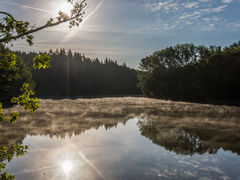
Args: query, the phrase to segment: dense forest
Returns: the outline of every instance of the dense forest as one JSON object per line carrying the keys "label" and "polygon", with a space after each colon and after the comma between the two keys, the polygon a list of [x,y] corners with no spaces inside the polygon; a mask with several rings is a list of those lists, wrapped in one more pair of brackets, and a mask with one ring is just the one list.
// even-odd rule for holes
{"label": "dense forest", "polygon": [[[88,58],[83,54],[69,50],[61,49],[55,51],[51,50],[47,53],[51,55],[51,68],[44,70],[37,70],[33,68],[33,59],[37,53],[15,52],[17,59],[15,68],[8,70],[0,69],[1,76],[0,77],[0,94],[1,92],[0,101],[4,102],[13,96],[17,96],[16,92],[21,93],[21,86],[23,82],[28,82],[35,90],[37,96],[43,98],[56,98],[69,97],[111,95],[140,95],[142,93],[148,97],[176,100],[217,103],[218,102],[229,102],[239,104],[240,98],[240,41],[224,48],[213,46],[208,47],[202,46],[196,46],[193,44],[181,44],[158,51],[147,57],[141,60],[138,71],[127,67],[126,64],[120,65],[116,62],[107,58],[103,61]],[[0,49],[2,55],[11,52],[1,44]]]}
{"label": "dense forest", "polygon": [[[36,70],[32,68],[31,69],[33,80],[35,83],[35,87],[36,95],[41,98],[48,97],[70,97],[85,96],[108,95],[134,95],[142,93],[137,88],[137,71],[126,66],[126,64],[120,65],[115,61],[106,58],[105,61],[101,61],[97,58],[92,60],[92,59],[85,57],[85,55],[77,52],[73,53],[70,49],[67,53],[64,48],[56,51],[51,50],[47,53],[51,55],[51,68],[44,70]],[[30,67],[32,67],[33,59],[36,55],[36,53],[15,52],[15,54],[23,59],[25,63]]]}
{"label": "dense forest", "polygon": [[[76,52],[72,53],[70,49],[67,53],[64,48],[56,51],[51,50],[47,52],[51,57],[51,66],[49,69],[37,70],[33,68],[33,59],[37,54],[33,52],[28,53],[24,52],[14,52],[17,56],[16,64],[14,68],[10,70],[0,69],[1,76],[0,77],[0,85],[1,83],[0,92],[0,101],[10,103],[9,99],[14,96],[18,96],[21,92],[21,87],[24,82],[29,83],[37,96],[41,98],[51,98],[74,97],[84,96],[115,95],[138,95],[142,93],[137,87],[137,71],[126,66],[126,64],[119,65],[117,62],[107,58],[103,62],[96,58],[97,59],[91,59],[84,56],[86,55]],[[2,45],[1,44],[0,49],[1,54],[6,54],[10,52],[10,50]]]}
{"label": "dense forest", "polygon": [[149,97],[166,99],[190,101],[205,102],[234,102],[239,104],[240,98],[240,41],[222,49],[221,47],[213,46],[208,47],[202,46],[196,46],[193,44],[179,44],[173,47],[168,47],[165,49],[158,51],[147,57],[141,60],[138,74],[139,84],[138,84],[144,94]]}

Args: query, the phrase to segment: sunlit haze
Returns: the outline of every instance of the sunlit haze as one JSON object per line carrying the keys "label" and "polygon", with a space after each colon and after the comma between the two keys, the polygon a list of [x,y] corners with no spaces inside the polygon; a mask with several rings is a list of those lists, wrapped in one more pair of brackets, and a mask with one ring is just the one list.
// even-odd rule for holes
{"label": "sunlit haze", "polygon": [[240,180],[240,31],[240,0],[0,0],[0,180],[80,180],[112,180],[199,179]]}
{"label": "sunlit haze", "polygon": [[65,2],[57,3],[58,2],[54,2],[50,3],[55,7],[53,8],[54,10],[53,9],[55,16],[57,16],[59,11],[61,10],[63,12],[67,14],[70,14],[72,7],[72,6],[69,2],[68,4],[66,0]]}
{"label": "sunlit haze", "polygon": [[70,161],[66,161],[62,163],[62,169],[67,176],[72,170],[73,168],[73,163]]}
{"label": "sunlit haze", "polygon": [[[239,40],[240,26],[239,16],[240,16],[240,0],[197,0],[193,1],[187,0],[180,1],[168,0],[91,0],[87,0],[88,4],[84,18],[84,23],[79,27],[75,27],[70,30],[67,23],[63,25],[48,29],[34,34],[34,45],[30,47],[23,41],[17,41],[14,45],[14,49],[18,50],[33,51],[46,51],[50,49],[63,48],[84,53],[89,57],[97,57],[101,59],[108,57],[115,59],[121,63],[125,61],[130,67],[137,67],[141,58],[151,54],[155,51],[179,43],[193,43],[197,45],[215,45],[226,46],[238,40]],[[54,0],[50,1],[44,0],[40,1],[36,0],[16,0],[6,1],[0,0],[0,7],[13,15],[19,19],[30,21],[33,25],[42,25],[51,17],[55,17],[59,10],[67,13],[72,7],[67,4],[66,0]]]}

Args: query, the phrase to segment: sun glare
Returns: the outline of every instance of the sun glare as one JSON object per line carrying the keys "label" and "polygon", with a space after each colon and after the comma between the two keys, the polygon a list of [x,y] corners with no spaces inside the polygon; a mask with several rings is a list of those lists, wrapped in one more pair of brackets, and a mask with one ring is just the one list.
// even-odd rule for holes
{"label": "sun glare", "polygon": [[64,2],[65,3],[61,2],[63,3],[58,3],[56,6],[55,13],[59,13],[57,12],[61,11],[69,15],[71,14],[71,11],[73,7],[70,3]]}
{"label": "sun glare", "polygon": [[69,161],[65,161],[64,163],[63,161],[62,168],[65,174],[68,174],[72,171],[73,167],[73,163]]}

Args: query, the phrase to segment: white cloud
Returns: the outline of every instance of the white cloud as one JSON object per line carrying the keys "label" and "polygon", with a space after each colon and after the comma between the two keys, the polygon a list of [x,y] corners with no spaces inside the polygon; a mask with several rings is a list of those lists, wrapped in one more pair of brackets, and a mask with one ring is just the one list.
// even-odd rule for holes
{"label": "white cloud", "polygon": [[239,28],[240,27],[240,23],[229,23],[228,26],[238,27]]}
{"label": "white cloud", "polygon": [[[221,22],[219,21],[222,14],[218,14],[224,11],[230,5],[228,4],[234,0],[220,0],[218,6],[211,0],[206,0],[186,1],[182,1],[168,0],[170,1],[162,0],[157,3],[152,3],[151,6],[148,6],[148,10],[155,12],[157,17],[162,21],[162,28],[167,30],[178,29],[184,28],[185,26],[194,30],[201,30],[205,31],[216,30],[220,26]],[[167,16],[169,12],[171,12],[172,16]],[[238,27],[237,23],[236,25],[232,25],[232,27]]]}
{"label": "white cloud", "polygon": [[203,18],[203,20],[208,22],[213,21],[218,21],[220,19],[216,17],[210,17],[212,18],[205,17],[207,18]]}
{"label": "white cloud", "polygon": [[215,24],[211,23],[213,24],[209,24],[209,25],[211,29],[215,28]]}
{"label": "white cloud", "polygon": [[193,22],[187,21],[186,24],[189,25],[193,24]]}
{"label": "white cloud", "polygon": [[172,10],[170,9],[178,10],[178,5],[177,3],[173,3],[172,0],[169,1],[161,2],[153,4],[151,10],[154,11],[158,11],[162,9],[163,9],[167,11]]}
{"label": "white cloud", "polygon": [[187,15],[180,16],[179,19],[184,19],[189,18],[195,15],[193,14],[185,14]]}
{"label": "white cloud", "polygon": [[189,2],[191,3],[186,3],[182,5],[186,8],[192,9],[193,8],[198,8],[199,7],[199,3],[197,2]]}
{"label": "white cloud", "polygon": [[227,3],[227,4],[232,2],[234,0],[222,0],[223,3]]}
{"label": "white cloud", "polygon": [[200,12],[207,13],[217,13],[222,11],[228,6],[226,5],[222,5],[224,6],[220,6],[215,8],[201,9]]}
{"label": "white cloud", "polygon": [[234,0],[220,0],[224,3],[222,6],[209,8],[205,9],[202,9],[202,5],[201,2],[203,2],[207,3],[207,2],[211,4],[209,1],[211,0],[198,0],[198,2],[185,2],[181,3],[171,0],[168,1],[162,1],[157,3],[147,4],[145,6],[149,11],[149,8],[152,12],[156,12],[162,10],[166,10],[163,12],[168,12],[172,10],[175,11],[180,10],[184,10],[181,8],[194,9],[200,11],[204,13],[215,13],[223,11],[228,5],[226,5]]}
{"label": "white cloud", "polygon": [[171,30],[176,29],[176,28],[178,24],[179,23],[174,23],[176,24],[164,24],[163,27],[165,30]]}
{"label": "white cloud", "polygon": [[179,19],[185,19],[189,18],[194,19],[200,18],[201,16],[200,12],[197,11],[191,14],[186,14],[179,17]]}
{"label": "white cloud", "polygon": [[0,0],[0,3],[3,3],[9,5],[18,6],[19,7],[31,9],[43,12],[53,14],[55,13],[52,11],[50,11],[48,10],[35,7],[29,6],[24,5],[16,3],[8,2]]}
{"label": "white cloud", "polygon": [[203,23],[199,23],[194,26],[193,27],[194,30],[199,31],[209,31],[216,30],[216,25],[213,23],[209,24]]}
{"label": "white cloud", "polygon": [[170,2],[165,1],[167,2],[160,2],[155,5],[156,6],[152,8],[152,11],[157,11],[161,9],[163,7],[169,3]]}

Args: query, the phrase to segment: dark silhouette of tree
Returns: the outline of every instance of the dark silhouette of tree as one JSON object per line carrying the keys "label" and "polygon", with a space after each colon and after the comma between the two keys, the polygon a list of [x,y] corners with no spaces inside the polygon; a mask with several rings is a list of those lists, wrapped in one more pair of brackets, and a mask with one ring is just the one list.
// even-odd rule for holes
{"label": "dark silhouette of tree", "polygon": [[240,99],[240,46],[240,42],[229,46],[222,50],[221,47],[212,46],[208,47],[202,46],[195,46],[192,44],[187,44],[177,45],[173,47],[169,47],[163,50],[155,52],[154,54],[141,60],[138,74],[139,84],[138,84],[144,94],[150,97],[178,100],[209,102],[217,102],[221,103],[234,102],[238,103]]}
{"label": "dark silhouette of tree", "polygon": [[[64,97],[68,96],[72,97],[83,96],[115,95],[136,95],[141,94],[140,90],[137,87],[137,71],[128,67],[125,63],[123,65],[119,65],[116,61],[106,58],[104,62],[100,61],[98,58],[92,59],[86,57],[80,53],[74,51],[74,55],[70,49],[66,55],[66,49],[60,49],[60,51],[56,50],[54,53],[52,49],[48,54],[52,54],[51,59],[51,68],[46,70],[39,70],[31,69],[34,80],[36,84],[36,95],[43,98],[46,97]],[[31,59],[35,56],[35,53],[15,52],[19,56],[23,58],[26,64],[31,63]]]}
{"label": "dark silhouette of tree", "polygon": [[[34,84],[32,79],[32,75],[29,68],[24,64],[24,62],[21,57],[17,57],[16,63],[14,67],[9,69],[6,69],[0,68],[0,102],[2,102],[4,106],[5,105],[10,105],[11,103],[11,98],[15,96],[19,96],[21,92],[20,89],[21,88],[23,83],[26,82],[31,85],[32,89],[34,88]],[[11,51],[7,48],[0,44],[0,54],[3,56],[7,55]]]}

